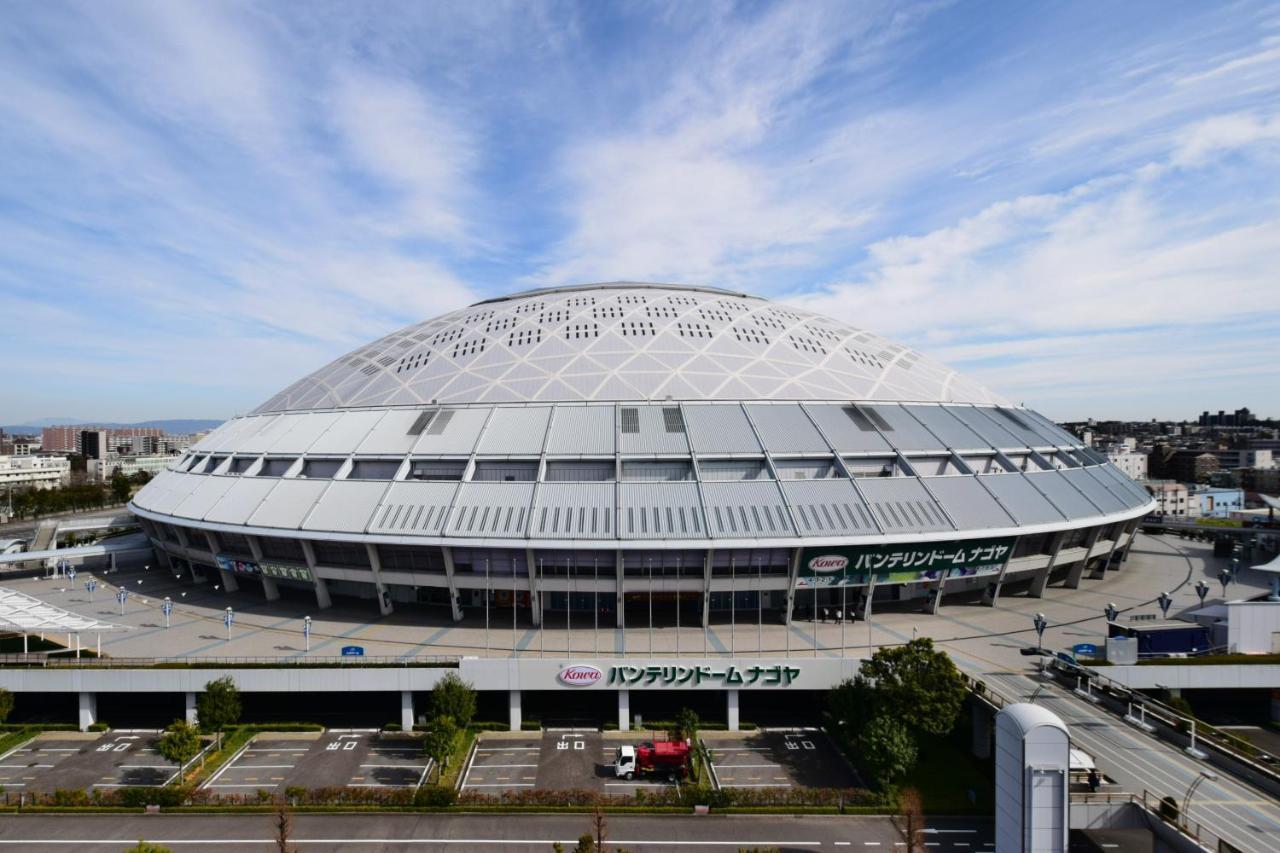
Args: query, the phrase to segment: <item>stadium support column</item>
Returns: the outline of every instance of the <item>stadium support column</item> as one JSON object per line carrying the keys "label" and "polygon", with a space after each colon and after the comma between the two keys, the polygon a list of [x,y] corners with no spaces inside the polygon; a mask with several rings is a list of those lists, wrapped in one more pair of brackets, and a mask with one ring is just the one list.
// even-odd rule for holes
{"label": "stadium support column", "polygon": [[702,602],[702,626],[704,630],[704,635],[709,629],[709,606],[711,591],[711,580],[713,569],[714,553],[714,549],[707,549],[704,558],[704,592]]}
{"label": "stadium support column", "polygon": [[[989,583],[984,591],[981,603],[986,606],[994,607],[998,604],[999,597],[1005,576],[1007,572],[1011,556],[1004,561],[996,578],[990,583]],[[1016,541],[1014,547],[1016,550]]]}
{"label": "stadium support column", "polygon": [[625,656],[625,630],[626,626],[625,609],[626,598],[625,587],[625,552],[617,549],[615,558],[616,580],[616,626],[622,630],[622,644]]}
{"label": "stadium support column", "polygon": [[946,577],[945,573],[939,576],[935,589],[931,590],[929,610],[931,615],[937,615],[941,606],[945,588]]}
{"label": "stadium support column", "polygon": [[1034,598],[1041,598],[1048,584],[1049,578],[1061,551],[1066,534],[1065,532],[1059,532],[1051,535],[1048,550],[1049,558],[1044,568],[1038,571],[1032,581],[1027,596]]}
{"label": "stadium support column", "polygon": [[318,608],[323,609],[329,608],[332,604],[325,580],[318,575],[317,568],[317,562],[313,546],[309,540],[299,540],[307,563],[309,572],[313,582]]}
{"label": "stadium support column", "polygon": [[529,599],[531,622],[534,627],[539,627],[541,622],[541,609],[540,586],[541,578],[537,576],[535,557],[533,549],[526,549],[525,553],[526,557],[527,576]]}
{"label": "stadium support column", "polygon": [[521,731],[522,725],[521,690],[513,689],[508,691],[509,729],[511,731]]}
{"label": "stadium support column", "polygon": [[87,731],[97,720],[97,712],[96,693],[83,691],[78,694],[78,723],[80,731]]}
{"label": "stadium support column", "polygon": [[[1106,572],[1110,565],[1118,547],[1120,538],[1126,525],[1117,524],[1112,526],[1113,531],[1112,536],[1111,545],[1104,560],[1096,564],[1094,570],[1090,575],[1090,579],[1097,580],[1104,579]],[[1116,530],[1117,526],[1122,529]]]}
{"label": "stadium support column", "polygon": [[874,572],[868,572],[868,581],[863,594],[862,609],[861,617],[865,621],[869,620],[872,614],[872,604],[874,596],[874,591],[876,583],[876,576]]}
{"label": "stadium support column", "polygon": [[[179,526],[171,526],[170,529],[176,534],[179,545],[186,549],[191,547],[191,541],[185,529]],[[188,555],[184,550],[183,557],[183,562],[186,564],[190,578],[193,583],[197,582],[197,579],[194,566]]]}
{"label": "stadium support column", "polygon": [[789,579],[785,603],[786,610],[785,617],[785,625],[789,629],[793,622],[795,589],[802,549],[797,548],[793,550],[788,576]]}
{"label": "stadium support column", "polygon": [[618,727],[619,731],[629,731],[631,727],[631,719],[629,697],[629,690],[624,688],[617,691],[618,701]]}
{"label": "stadium support column", "polygon": [[195,691],[187,691],[184,695],[184,708],[185,712],[184,717],[185,721],[190,724],[194,724],[198,722],[196,695]]}
{"label": "stadium support column", "polygon": [[1117,549],[1117,555],[1108,568],[1113,568],[1118,569],[1120,565],[1128,561],[1128,557],[1135,537],[1141,523],[1141,518],[1134,519],[1125,526],[1124,533],[1126,539],[1123,548]]}
{"label": "stadium support column", "polygon": [[740,698],[738,689],[726,689],[727,713],[727,731],[739,731],[739,712],[740,708],[739,703]]}
{"label": "stadium support column", "polygon": [[259,573],[265,598],[269,601],[279,600],[280,596],[276,580],[261,572],[261,565],[264,558],[258,537],[254,536],[247,537],[255,561],[259,564]]}
{"label": "stadium support column", "polygon": [[413,731],[414,719],[414,702],[413,691],[409,690],[401,690],[401,727],[402,731],[407,732]]}
{"label": "stadium support column", "polygon": [[205,531],[204,533],[211,555],[213,555],[215,564],[217,565],[222,585],[226,592],[235,592],[239,590],[238,582],[233,573],[223,568],[218,562],[216,558],[220,550],[219,544],[212,533]]}
{"label": "stadium support column", "polygon": [[381,565],[376,546],[367,542],[365,546],[371,567],[380,615],[385,616],[390,615],[394,608],[388,590],[381,577]]}
{"label": "stadium support column", "polygon": [[455,623],[462,621],[463,615],[455,582],[455,570],[451,547],[441,547],[446,575],[446,579],[452,619]]}
{"label": "stadium support column", "polygon": [[1083,559],[1071,565],[1063,585],[1067,589],[1078,589],[1084,572],[1092,559],[1091,553],[1099,538],[1101,531],[1101,525],[1093,528],[1088,532],[1085,546]]}

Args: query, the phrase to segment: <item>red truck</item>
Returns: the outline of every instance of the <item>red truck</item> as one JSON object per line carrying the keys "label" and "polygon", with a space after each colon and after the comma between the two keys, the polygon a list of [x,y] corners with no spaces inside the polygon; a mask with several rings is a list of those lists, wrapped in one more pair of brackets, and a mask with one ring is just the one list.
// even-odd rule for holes
{"label": "red truck", "polygon": [[688,740],[645,742],[635,746],[625,745],[618,748],[614,764],[616,776],[629,780],[638,775],[653,775],[664,776],[671,781],[688,778],[691,750],[691,744]]}

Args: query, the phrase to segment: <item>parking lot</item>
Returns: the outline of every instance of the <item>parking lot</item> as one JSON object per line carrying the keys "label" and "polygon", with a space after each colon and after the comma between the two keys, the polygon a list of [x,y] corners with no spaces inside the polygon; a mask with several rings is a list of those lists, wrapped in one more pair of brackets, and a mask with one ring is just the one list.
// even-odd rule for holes
{"label": "parking lot", "polygon": [[333,787],[362,787],[417,788],[424,782],[433,764],[423,755],[420,739],[404,736],[384,736],[371,732],[326,732],[322,733],[261,733],[210,778],[202,787],[219,793],[249,793],[257,790],[280,791],[288,787],[320,788]]}
{"label": "parking lot", "polygon": [[613,770],[614,753],[619,745],[642,740],[642,735],[632,739],[613,737],[606,738],[598,731],[548,731],[540,735],[508,736],[504,733],[485,733],[464,773],[462,789],[489,793],[535,788],[542,790],[585,790],[629,795],[640,789],[671,786],[667,781],[639,779],[628,781],[615,777]]}
{"label": "parking lot", "polygon": [[749,733],[703,732],[701,737],[710,754],[715,777],[721,788],[778,787],[848,788],[860,785],[858,779],[839,754],[834,744],[822,732],[814,730],[799,730],[790,732],[768,731]]}
{"label": "parking lot", "polygon": [[83,734],[72,732],[56,732],[39,735],[0,758],[0,786],[7,790],[46,792],[61,789],[91,790],[95,788],[144,787],[163,786],[178,773],[178,767],[161,756],[154,746],[160,733],[131,731]]}

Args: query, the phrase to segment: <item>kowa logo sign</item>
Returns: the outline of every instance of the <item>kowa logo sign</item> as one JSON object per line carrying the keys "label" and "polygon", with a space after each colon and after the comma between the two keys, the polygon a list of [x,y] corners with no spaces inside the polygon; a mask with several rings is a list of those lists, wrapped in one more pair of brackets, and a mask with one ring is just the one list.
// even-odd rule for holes
{"label": "kowa logo sign", "polygon": [[603,672],[596,667],[585,665],[574,665],[563,668],[558,675],[559,681],[568,686],[579,687],[589,686],[599,681],[603,676]]}
{"label": "kowa logo sign", "polygon": [[815,556],[808,561],[808,567],[811,571],[821,573],[830,573],[844,570],[848,566],[849,560],[846,556],[832,554]]}

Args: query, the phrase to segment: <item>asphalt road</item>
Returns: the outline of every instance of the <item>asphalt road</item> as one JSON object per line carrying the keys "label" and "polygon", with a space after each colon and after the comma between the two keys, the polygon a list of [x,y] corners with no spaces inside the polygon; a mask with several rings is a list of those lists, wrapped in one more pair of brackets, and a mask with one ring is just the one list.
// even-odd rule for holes
{"label": "asphalt road", "polygon": [[[295,815],[292,838],[301,853],[391,851],[502,851],[506,853],[549,853],[555,840],[570,846],[590,828],[590,815],[504,815],[380,814],[376,815]],[[608,817],[608,843],[637,853],[710,850],[730,851],[759,847],[790,851],[890,850],[902,847],[900,835],[887,817],[787,816],[614,816]],[[141,838],[179,851],[200,850],[275,851],[273,815],[158,815],[19,815],[0,821],[0,849],[101,853],[123,850]],[[937,820],[928,838],[930,853],[981,853],[992,848],[992,828],[989,820]]]}

